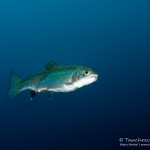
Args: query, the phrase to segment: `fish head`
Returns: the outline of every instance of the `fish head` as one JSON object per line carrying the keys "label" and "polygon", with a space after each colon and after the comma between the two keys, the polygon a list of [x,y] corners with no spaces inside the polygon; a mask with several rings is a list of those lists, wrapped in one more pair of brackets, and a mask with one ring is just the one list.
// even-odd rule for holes
{"label": "fish head", "polygon": [[98,77],[98,75],[95,71],[90,68],[84,67],[80,67],[77,74],[76,85],[79,87],[81,87],[92,83],[96,81],[97,81]]}

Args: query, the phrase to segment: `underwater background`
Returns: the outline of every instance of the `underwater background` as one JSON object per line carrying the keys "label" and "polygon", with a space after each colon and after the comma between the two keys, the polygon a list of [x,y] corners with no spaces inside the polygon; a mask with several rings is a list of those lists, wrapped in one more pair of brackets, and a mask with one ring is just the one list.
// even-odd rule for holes
{"label": "underwater background", "polygon": [[[21,0],[0,0],[0,7],[0,84],[1,82],[0,91],[0,150],[59,150],[80,150],[121,149],[119,138],[150,138],[150,1],[146,0],[90,0],[77,0],[73,1],[67,0],[62,1],[60,0]],[[67,93],[55,93],[53,98],[50,102],[46,93],[40,94],[32,101],[30,99],[29,91],[25,91],[10,101],[7,100],[7,90],[9,86],[10,72],[12,70],[16,71],[23,79],[30,75],[43,71],[46,63],[51,60],[63,65],[83,65],[96,70],[99,75],[98,81],[73,92]]]}

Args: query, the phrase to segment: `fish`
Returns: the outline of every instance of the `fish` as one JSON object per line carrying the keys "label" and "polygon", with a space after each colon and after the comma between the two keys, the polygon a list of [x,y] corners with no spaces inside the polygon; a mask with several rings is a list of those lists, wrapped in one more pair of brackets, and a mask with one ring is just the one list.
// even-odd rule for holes
{"label": "fish", "polygon": [[98,80],[98,75],[93,69],[83,66],[66,66],[60,65],[54,61],[49,61],[46,65],[44,70],[42,72],[35,74],[37,75],[30,76],[25,79],[23,79],[17,75],[14,71],[11,71],[10,76],[10,84],[8,92],[8,99],[12,99],[18,95],[21,92],[25,90],[30,90],[30,96],[31,100],[35,97],[37,93],[41,93],[48,92],[49,99],[52,99],[54,91],[55,92],[71,92],[82,87],[90,84]]}

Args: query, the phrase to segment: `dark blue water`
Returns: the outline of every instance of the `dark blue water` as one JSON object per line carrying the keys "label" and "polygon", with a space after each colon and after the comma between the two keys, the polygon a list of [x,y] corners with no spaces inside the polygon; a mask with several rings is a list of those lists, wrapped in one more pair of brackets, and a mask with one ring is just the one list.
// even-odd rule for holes
{"label": "dark blue water", "polygon": [[[150,1],[146,0],[141,1],[139,0],[124,0],[120,1],[114,0],[91,0],[74,1],[64,0],[48,0],[50,1],[34,0],[1,0],[0,5],[0,82],[1,83],[0,90],[0,150],[72,150],[94,150],[120,148],[118,138],[150,138],[150,46]],[[7,91],[9,84],[9,72],[14,69],[18,74],[24,78],[31,74],[34,74],[43,70],[46,63],[52,59],[62,65],[82,65],[90,67],[96,70],[99,75],[99,80],[92,84],[70,93],[55,93],[52,101],[49,101],[46,93],[37,96],[34,101],[30,101],[30,97],[27,91],[23,92],[11,101],[7,101]]]}

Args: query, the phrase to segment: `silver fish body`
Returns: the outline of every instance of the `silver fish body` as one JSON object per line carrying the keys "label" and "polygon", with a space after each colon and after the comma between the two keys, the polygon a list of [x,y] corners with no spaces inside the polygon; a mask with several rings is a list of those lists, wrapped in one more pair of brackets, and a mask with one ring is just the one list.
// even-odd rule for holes
{"label": "silver fish body", "polygon": [[89,84],[90,84],[97,80],[98,76],[98,74],[96,74],[96,72],[89,68],[82,66],[61,66],[54,62],[51,61],[47,63],[46,68],[44,71],[36,75],[23,80],[17,76],[14,72],[11,75],[11,83],[10,88],[8,94],[8,98],[10,99],[12,98],[22,91],[27,90],[31,90],[31,100],[39,91],[39,93],[48,91],[50,94],[51,96],[53,92],[70,92]]}

